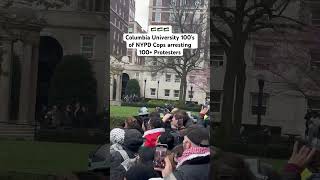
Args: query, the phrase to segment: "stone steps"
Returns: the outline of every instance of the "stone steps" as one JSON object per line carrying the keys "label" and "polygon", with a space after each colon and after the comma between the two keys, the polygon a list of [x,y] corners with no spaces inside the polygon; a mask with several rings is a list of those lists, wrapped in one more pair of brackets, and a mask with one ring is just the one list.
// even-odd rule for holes
{"label": "stone steps", "polygon": [[28,140],[33,140],[34,138],[34,127],[30,125],[26,125],[4,124],[5,123],[1,124],[0,122],[0,138],[3,139],[16,139],[23,140],[21,139]]}

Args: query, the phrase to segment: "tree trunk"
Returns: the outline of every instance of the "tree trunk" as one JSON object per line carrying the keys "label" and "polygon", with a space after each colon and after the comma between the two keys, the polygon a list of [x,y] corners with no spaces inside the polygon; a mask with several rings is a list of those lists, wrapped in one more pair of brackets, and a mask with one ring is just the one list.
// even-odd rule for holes
{"label": "tree trunk", "polygon": [[179,104],[185,104],[186,90],[187,83],[186,80],[186,75],[182,75],[181,79],[180,88],[179,100]]}
{"label": "tree trunk", "polygon": [[226,72],[225,73],[223,89],[223,100],[222,105],[221,120],[221,124],[219,128],[219,135],[218,140],[221,142],[218,142],[219,144],[222,148],[226,145],[231,142],[232,124],[233,105],[234,99],[234,94],[235,74],[235,64],[231,61],[234,61],[234,55],[230,54],[227,58]]}
{"label": "tree trunk", "polygon": [[234,109],[234,119],[233,132],[235,136],[239,136],[242,122],[242,118],[243,104],[244,94],[246,82],[246,65],[244,61],[244,58],[242,58],[243,63],[239,66],[239,69],[237,73],[236,89],[236,93]]}
{"label": "tree trunk", "polygon": [[[234,39],[231,46],[230,50],[227,54],[226,72],[225,73],[223,89],[223,97],[221,117],[221,125],[219,135],[222,137],[219,137],[221,141],[220,144],[222,148],[227,146],[226,145],[230,143],[232,139],[233,129],[234,118],[240,118],[235,116],[236,115],[235,110],[242,112],[242,108],[243,94],[242,90],[238,91],[240,97],[242,92],[242,98],[238,99],[238,103],[242,106],[239,108],[235,109],[235,86],[236,78],[239,73],[239,69],[243,69],[244,66],[238,64],[244,64],[243,58],[244,54],[244,42],[240,33],[234,35]],[[237,79],[237,86],[242,86],[244,81],[241,77]],[[241,122],[241,117],[240,120]]]}
{"label": "tree trunk", "polygon": [[184,85],[184,92],[183,101],[185,104],[186,101],[187,96],[186,98],[187,95],[187,80],[185,80],[186,83]]}

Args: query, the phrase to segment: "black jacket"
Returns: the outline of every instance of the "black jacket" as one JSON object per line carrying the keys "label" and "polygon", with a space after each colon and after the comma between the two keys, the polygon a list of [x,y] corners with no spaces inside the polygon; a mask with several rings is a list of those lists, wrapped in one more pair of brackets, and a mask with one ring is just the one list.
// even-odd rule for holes
{"label": "black jacket", "polygon": [[[136,155],[143,142],[142,134],[139,131],[135,129],[125,129],[125,138],[123,146],[122,146],[124,151],[125,151],[129,158],[131,159],[135,158]],[[127,171],[123,168],[121,164],[124,160],[124,159],[119,151],[111,151],[110,154],[111,155],[110,162],[110,179],[115,180],[123,180],[126,172]]]}
{"label": "black jacket", "polygon": [[209,179],[210,167],[210,156],[206,156],[204,157],[200,157],[194,158],[185,162],[174,171],[173,174],[176,180],[207,180]]}
{"label": "black jacket", "polygon": [[[115,180],[123,180],[125,175],[126,171],[124,167],[123,168],[121,164],[124,160],[124,159],[121,154],[117,151],[111,151],[110,154],[110,179]],[[125,151],[130,159],[134,158],[135,156],[134,152],[127,150],[125,150]]]}

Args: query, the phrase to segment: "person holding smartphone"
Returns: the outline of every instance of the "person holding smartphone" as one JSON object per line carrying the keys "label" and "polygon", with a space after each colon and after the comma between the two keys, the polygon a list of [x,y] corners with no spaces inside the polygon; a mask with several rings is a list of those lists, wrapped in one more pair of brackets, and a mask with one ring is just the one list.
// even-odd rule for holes
{"label": "person holding smartphone", "polygon": [[183,146],[183,152],[181,157],[177,158],[177,163],[176,170],[173,171],[173,166],[168,156],[164,160],[164,168],[155,167],[155,171],[156,170],[161,172],[164,180],[186,180],[184,179],[193,180],[209,180],[210,159],[209,138],[209,131],[205,128],[195,127],[197,128],[190,128],[186,131],[184,135]]}

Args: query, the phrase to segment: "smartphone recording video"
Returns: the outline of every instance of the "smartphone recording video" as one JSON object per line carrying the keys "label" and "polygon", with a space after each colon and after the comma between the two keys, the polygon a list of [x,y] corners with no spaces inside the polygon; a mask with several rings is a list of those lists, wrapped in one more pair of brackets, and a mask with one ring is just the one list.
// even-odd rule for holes
{"label": "smartphone recording video", "polygon": [[165,144],[158,144],[155,151],[154,162],[154,167],[157,168],[163,169],[165,166],[165,159],[167,152],[168,146]]}

